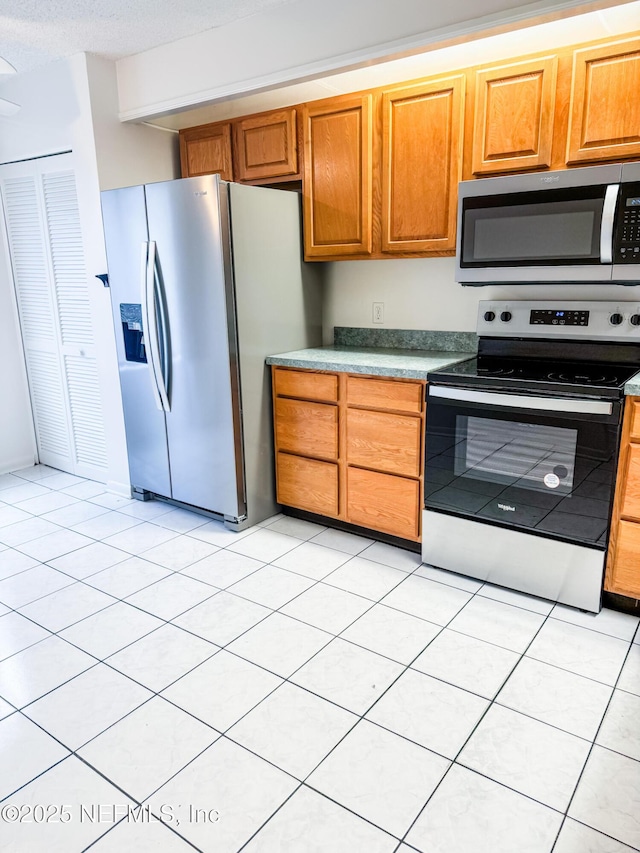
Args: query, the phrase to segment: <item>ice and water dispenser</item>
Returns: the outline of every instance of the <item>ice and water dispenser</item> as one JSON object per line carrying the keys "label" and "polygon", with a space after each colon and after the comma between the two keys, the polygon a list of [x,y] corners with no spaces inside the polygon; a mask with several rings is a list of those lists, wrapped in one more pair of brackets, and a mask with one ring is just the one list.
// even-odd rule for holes
{"label": "ice and water dispenser", "polygon": [[126,361],[147,363],[142,322],[142,308],[141,304],[120,303],[120,314],[122,324]]}

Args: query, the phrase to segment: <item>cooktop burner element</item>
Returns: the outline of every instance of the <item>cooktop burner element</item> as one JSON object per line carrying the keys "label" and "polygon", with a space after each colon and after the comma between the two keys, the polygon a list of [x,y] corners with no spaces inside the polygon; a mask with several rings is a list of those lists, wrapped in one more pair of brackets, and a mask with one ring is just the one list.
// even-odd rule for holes
{"label": "cooktop burner element", "polygon": [[618,385],[618,377],[615,375],[609,375],[598,369],[595,374],[581,373],[573,373],[566,371],[558,373],[552,372],[548,374],[548,378],[553,381],[568,382],[576,384],[599,385]]}
{"label": "cooktop burner element", "polygon": [[[634,303],[587,302],[544,303],[540,302],[480,302],[478,317],[479,344],[477,357],[429,374],[428,380],[433,383],[529,392],[538,394],[595,396],[609,399],[623,396],[624,384],[640,370],[640,327],[633,324],[630,319],[640,312],[640,306]],[[540,325],[541,313],[546,317],[557,314],[565,323]],[[566,318],[576,316],[576,311],[582,319],[579,325],[566,323]]]}

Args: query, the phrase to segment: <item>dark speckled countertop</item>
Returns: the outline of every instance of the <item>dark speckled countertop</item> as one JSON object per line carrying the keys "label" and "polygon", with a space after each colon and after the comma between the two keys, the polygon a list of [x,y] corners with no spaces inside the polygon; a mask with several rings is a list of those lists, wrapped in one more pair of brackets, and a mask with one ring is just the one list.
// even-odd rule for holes
{"label": "dark speckled countertop", "polygon": [[321,370],[329,370],[383,376],[425,379],[428,372],[472,357],[473,353],[436,350],[412,350],[378,347],[356,347],[331,345],[324,347],[307,349],[274,355],[267,358],[267,364]]}
{"label": "dark speckled countertop", "polygon": [[477,337],[475,333],[419,330],[406,330],[335,327],[333,345],[272,355],[266,359],[267,364],[321,370],[329,370],[383,376],[425,379],[428,372],[465,360],[475,355],[477,348]]}

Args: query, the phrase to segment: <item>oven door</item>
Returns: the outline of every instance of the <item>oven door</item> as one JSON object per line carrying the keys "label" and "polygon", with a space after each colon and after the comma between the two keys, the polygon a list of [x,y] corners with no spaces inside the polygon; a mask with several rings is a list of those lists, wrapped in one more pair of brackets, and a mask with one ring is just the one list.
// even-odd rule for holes
{"label": "oven door", "polygon": [[554,398],[429,385],[426,437],[425,504],[427,510],[454,515],[497,526],[602,550],[606,549],[613,493],[621,409],[621,403],[594,399]]}

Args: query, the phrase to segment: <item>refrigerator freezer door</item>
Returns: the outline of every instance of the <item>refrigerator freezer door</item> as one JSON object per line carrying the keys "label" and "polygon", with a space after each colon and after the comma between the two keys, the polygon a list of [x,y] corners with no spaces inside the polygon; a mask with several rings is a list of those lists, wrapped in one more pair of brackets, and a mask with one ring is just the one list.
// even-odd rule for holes
{"label": "refrigerator freezer door", "polygon": [[235,336],[234,298],[226,299],[225,254],[228,249],[228,221],[220,213],[219,182],[217,175],[146,185],[146,192],[149,241],[155,241],[159,297],[166,307],[164,335],[167,351],[168,374],[166,383],[170,410],[165,413],[171,466],[172,498],[234,518],[244,513],[242,486],[237,477],[237,454],[241,453],[241,443],[233,422],[239,423],[235,372],[231,366],[229,335]]}
{"label": "refrigerator freezer door", "polygon": [[156,405],[157,389],[149,358],[144,317],[146,263],[141,263],[148,253],[148,240],[144,186],[105,191],[102,195],[102,206],[112,303],[131,482],[134,486],[166,496],[171,496],[171,482],[164,413]]}

